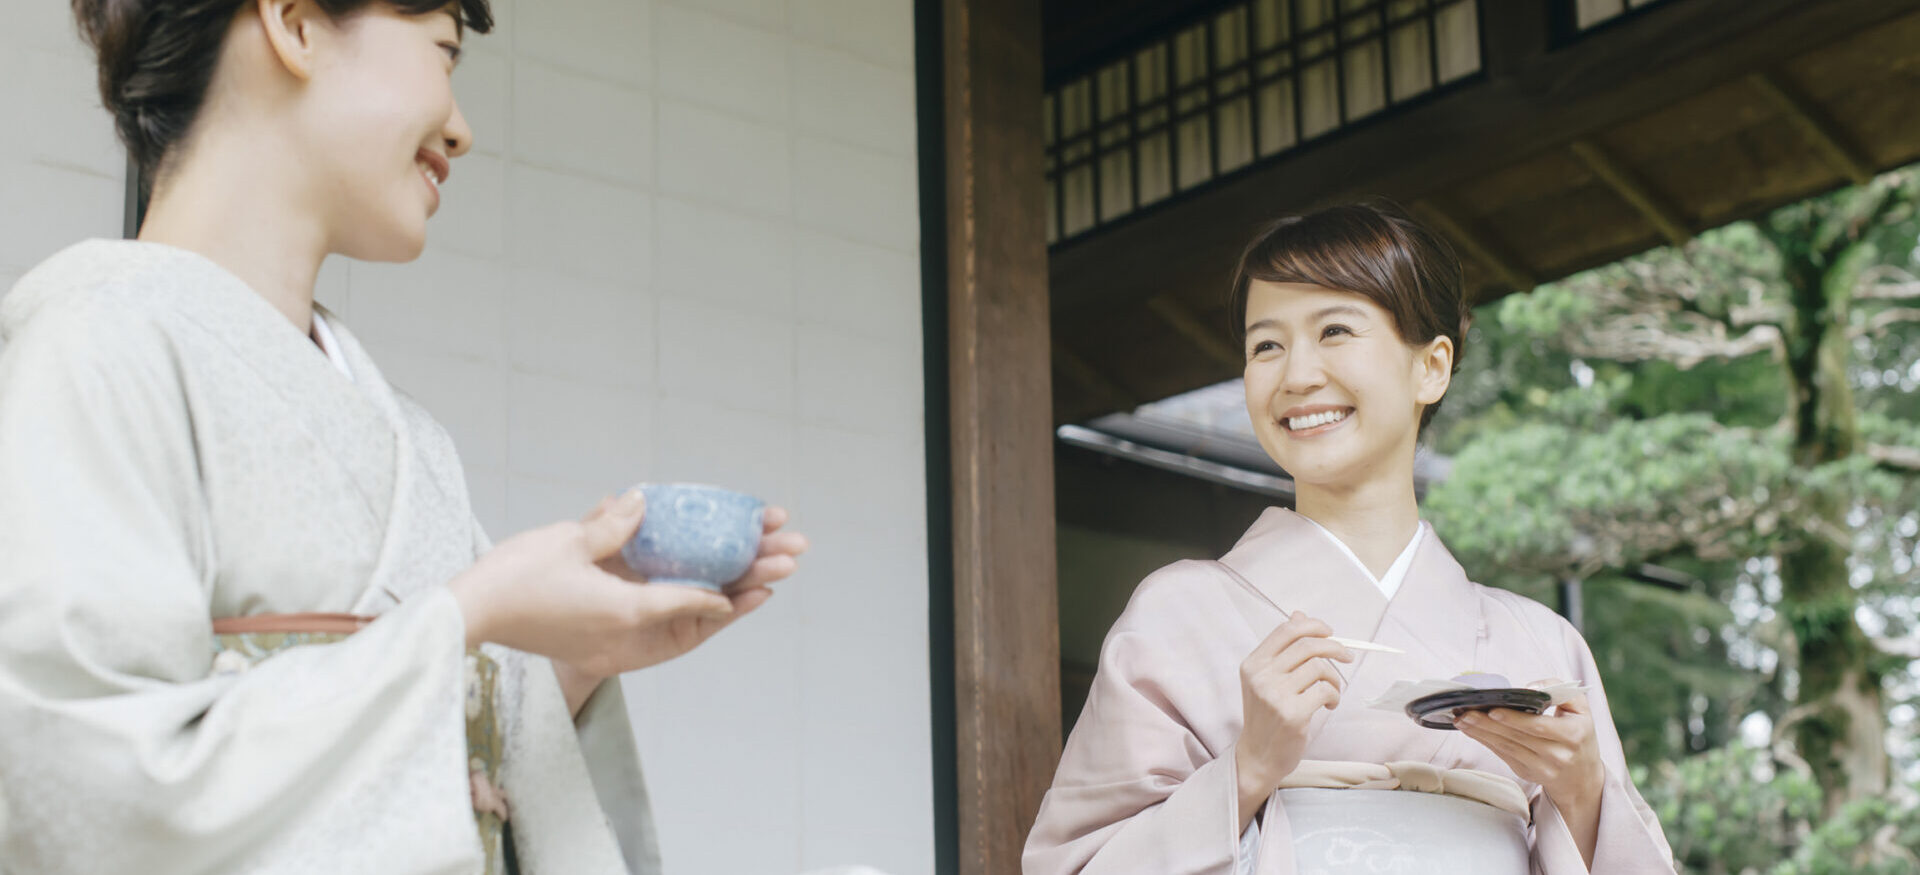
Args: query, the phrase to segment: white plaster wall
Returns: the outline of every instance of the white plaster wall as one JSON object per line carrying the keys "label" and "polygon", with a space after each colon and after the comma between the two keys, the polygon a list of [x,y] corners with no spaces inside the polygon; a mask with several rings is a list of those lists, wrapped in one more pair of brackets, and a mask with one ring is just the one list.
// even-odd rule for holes
{"label": "white plaster wall", "polygon": [[[671,874],[783,873],[857,862],[904,875],[933,871],[922,392],[911,2],[897,0],[495,0],[500,29],[472,39],[454,86],[478,137],[475,152],[456,162],[423,259],[403,266],[328,262],[319,298],[345,316],[395,383],[424,402],[451,431],[463,455],[478,514],[495,537],[584,512],[600,497],[638,480],[696,480],[735,486],[789,507],[816,548],[764,609],[687,658],[625,678]],[[66,242],[120,233],[124,165],[64,3],[36,2],[16,10],[0,49],[0,289]]]}
{"label": "white plaster wall", "polygon": [[56,2],[9,4],[6,28],[0,28],[0,291],[7,289],[32,266],[67,245],[91,236],[119,237],[122,230],[126,157],[115,139],[110,117],[100,107],[91,55],[77,37],[69,4]]}

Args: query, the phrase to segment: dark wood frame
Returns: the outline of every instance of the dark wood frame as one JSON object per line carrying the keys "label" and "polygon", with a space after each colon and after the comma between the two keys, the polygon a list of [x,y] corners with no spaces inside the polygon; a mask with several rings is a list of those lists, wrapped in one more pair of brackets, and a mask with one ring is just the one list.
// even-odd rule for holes
{"label": "dark wood frame", "polygon": [[1042,86],[1040,9],[1028,0],[919,0],[924,275],[927,281],[929,519],[931,576],[937,872],[975,874],[1019,872],[1022,847],[1059,757],[1060,731],[1048,272],[1045,243],[1039,94]]}

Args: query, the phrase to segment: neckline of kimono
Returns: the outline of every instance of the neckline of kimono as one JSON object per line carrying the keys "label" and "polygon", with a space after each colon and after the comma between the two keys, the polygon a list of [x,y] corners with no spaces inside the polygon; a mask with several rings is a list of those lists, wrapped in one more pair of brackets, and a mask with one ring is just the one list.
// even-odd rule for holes
{"label": "neckline of kimono", "polygon": [[1382,595],[1390,601],[1401,585],[1411,566],[1413,558],[1428,528],[1424,520],[1419,520],[1415,531],[1407,544],[1382,576],[1377,577],[1357,556],[1348,545],[1330,530],[1310,517],[1295,512],[1300,518],[1310,523],[1344,554],[1363,575],[1381,591]]}
{"label": "neckline of kimono", "polygon": [[318,307],[312,314],[313,328],[313,340],[330,361],[350,382],[354,379],[352,371],[332,331]]}

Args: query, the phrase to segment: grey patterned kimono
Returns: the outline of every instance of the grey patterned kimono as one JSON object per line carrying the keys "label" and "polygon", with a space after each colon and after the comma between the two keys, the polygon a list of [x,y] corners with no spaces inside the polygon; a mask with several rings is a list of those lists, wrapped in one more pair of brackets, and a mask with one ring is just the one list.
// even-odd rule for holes
{"label": "grey patterned kimono", "polygon": [[[0,676],[0,872],[468,873],[479,870],[464,729],[464,621],[444,584],[485,550],[452,443],[430,415],[387,385],[361,346],[330,318],[354,379],[350,381],[286,318],[229,272],[183,249],[128,241],[87,241],[58,254],[28,274],[0,304]],[[509,735],[501,774],[522,873],[657,872],[651,816],[618,683],[605,684],[574,722],[545,659],[488,646],[501,668],[500,704]],[[294,612],[347,612],[381,617],[346,641],[285,651],[237,673],[213,671],[211,618]]]}

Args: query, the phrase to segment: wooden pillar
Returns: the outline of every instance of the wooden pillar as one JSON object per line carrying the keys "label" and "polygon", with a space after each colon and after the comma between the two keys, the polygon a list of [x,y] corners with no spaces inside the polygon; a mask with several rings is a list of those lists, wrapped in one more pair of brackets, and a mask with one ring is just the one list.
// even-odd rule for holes
{"label": "wooden pillar", "polygon": [[1059,680],[1049,310],[1041,128],[1042,67],[1040,5],[1029,0],[940,0],[944,120],[952,514],[957,841],[961,874],[992,875],[1018,872],[1021,849],[1060,754]]}

